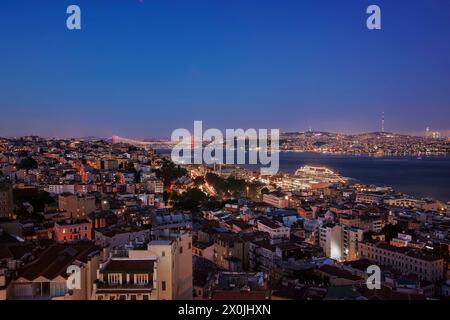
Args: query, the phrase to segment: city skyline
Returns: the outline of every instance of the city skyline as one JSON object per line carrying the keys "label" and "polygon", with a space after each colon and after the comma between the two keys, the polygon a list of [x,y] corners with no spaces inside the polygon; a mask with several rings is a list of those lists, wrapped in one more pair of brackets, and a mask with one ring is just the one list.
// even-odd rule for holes
{"label": "city skyline", "polygon": [[[450,49],[450,0],[132,0],[112,1],[90,0],[7,0],[0,3],[0,302],[20,312],[28,301],[42,301],[54,315],[58,304],[103,302],[116,317],[130,317],[125,301],[171,318],[269,318],[292,307],[297,311],[314,301],[314,312],[322,313],[316,303],[353,302],[343,315],[358,314],[357,301],[375,302],[392,301],[450,301]],[[113,309],[121,305],[124,316]]]}
{"label": "city skyline", "polygon": [[[434,131],[428,127],[422,132],[412,133],[406,133],[384,130],[376,130],[372,131],[348,133],[342,132],[334,132],[323,130],[314,130],[310,127],[308,130],[286,131],[281,130],[280,133],[283,135],[287,134],[318,133],[346,136],[359,136],[380,134],[405,136],[421,138],[446,139],[450,139],[450,130]],[[170,141],[171,139],[170,135],[168,136],[128,136],[126,137],[113,134],[109,136],[91,135],[85,135],[81,134],[75,135],[45,135],[30,133],[15,135],[0,135],[0,138],[9,139],[15,139],[25,137],[38,137],[46,139],[92,139],[109,140],[114,141],[114,139],[123,139],[133,141]],[[433,136],[426,136],[429,135],[433,134]],[[435,136],[437,133],[438,137]],[[429,131],[425,130],[430,129]]]}
{"label": "city skyline", "polygon": [[0,100],[3,115],[0,120],[0,136],[38,135],[48,137],[113,136],[152,138],[167,138],[175,128],[191,128],[193,120],[202,120],[208,127],[225,128],[247,127],[278,128],[283,132],[313,130],[348,134],[381,131],[381,115],[384,111],[385,131],[420,135],[427,129],[447,133],[450,129],[450,45],[448,41],[450,26],[450,4],[440,1],[376,1],[382,11],[382,30],[369,31],[365,26],[367,1],[318,1],[248,2],[200,1],[189,3],[178,1],[163,2],[129,1],[105,5],[98,1],[76,1],[82,11],[82,31],[68,31],[65,25],[67,1],[7,2],[0,11],[0,37],[6,49],[0,52],[0,66],[2,70]]}

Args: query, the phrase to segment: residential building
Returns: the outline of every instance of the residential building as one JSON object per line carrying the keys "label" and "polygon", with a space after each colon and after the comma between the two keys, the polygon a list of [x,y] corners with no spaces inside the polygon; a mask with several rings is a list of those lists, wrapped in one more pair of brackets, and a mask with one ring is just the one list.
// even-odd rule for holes
{"label": "residential building", "polygon": [[88,216],[92,212],[96,209],[95,199],[93,196],[81,195],[77,195],[64,193],[59,195],[58,200],[58,205],[59,209],[63,211],[67,211],[72,218],[84,218]]}
{"label": "residential building", "polygon": [[214,245],[214,253],[213,262],[223,269],[231,271],[240,271],[247,270],[248,266],[248,246],[238,234],[232,233],[234,234],[219,234],[215,240]]}
{"label": "residential building", "polygon": [[273,192],[271,193],[265,194],[264,193],[262,201],[266,203],[271,205],[277,208],[288,208],[289,204],[289,197],[287,194],[280,192]]}
{"label": "residential building", "polygon": [[129,250],[129,256],[132,260],[145,257],[156,257],[156,277],[154,277],[154,282],[153,287],[156,292],[155,298],[159,300],[188,300],[192,299],[193,290],[192,253],[192,238],[189,232],[185,231],[178,233],[173,233],[169,235],[160,235],[157,240],[154,240],[149,243],[146,250]]}
{"label": "residential building", "polygon": [[[63,244],[54,244],[37,254],[34,261],[19,271],[17,276],[11,283],[10,295],[9,299],[24,299],[28,300],[35,299],[60,300],[87,300],[91,298],[94,281],[96,280],[96,273],[104,254],[99,247],[89,242],[79,242],[81,243]],[[78,267],[79,281],[77,286],[68,289],[67,282],[70,272],[69,266],[74,266]]]}
{"label": "residential building", "polygon": [[404,248],[394,247],[382,242],[372,243],[374,242],[361,242],[359,245],[360,258],[366,258],[374,262],[383,266],[389,266],[398,271],[408,275],[410,273],[418,275],[421,279],[435,282],[444,279],[444,263],[443,259],[422,251],[410,248]]}
{"label": "residential building", "polygon": [[156,285],[157,269],[157,262],[156,257],[138,258],[131,258],[127,257],[116,258],[112,257],[105,262],[101,264],[98,271],[97,280],[94,285],[92,299],[95,300],[156,300],[158,297]]}
{"label": "residential building", "polygon": [[258,231],[264,232],[268,233],[270,238],[274,239],[281,238],[285,238],[289,239],[290,235],[290,228],[285,226],[279,222],[264,217],[257,219],[257,225],[256,227]]}
{"label": "residential building", "polygon": [[13,198],[13,194],[12,187],[8,185],[0,185],[0,218],[11,218],[13,215],[14,205]]}
{"label": "residential building", "polygon": [[85,219],[69,219],[66,220],[55,222],[54,231],[54,237],[56,241],[64,242],[68,242],[80,240],[84,239],[91,240],[93,239],[92,230],[92,226],[89,220]]}

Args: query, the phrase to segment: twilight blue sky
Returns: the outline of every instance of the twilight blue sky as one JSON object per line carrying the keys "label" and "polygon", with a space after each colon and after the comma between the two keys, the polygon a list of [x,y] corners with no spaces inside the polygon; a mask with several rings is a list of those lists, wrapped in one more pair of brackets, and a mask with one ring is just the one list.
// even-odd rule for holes
{"label": "twilight blue sky", "polygon": [[[308,129],[343,132],[379,131],[381,111],[386,113],[386,130],[409,133],[422,133],[427,125],[433,130],[450,131],[450,0],[132,0],[1,0],[0,8],[0,136],[31,134],[60,137],[93,135],[107,137],[115,134],[126,137],[168,137],[174,128],[183,127],[192,130],[194,120],[204,120],[204,127],[231,128],[279,128],[283,131],[302,131]],[[382,8],[382,31],[369,31],[366,27],[366,7],[376,3]],[[69,31],[66,27],[66,7],[71,4],[80,5],[82,12],[82,31]]]}

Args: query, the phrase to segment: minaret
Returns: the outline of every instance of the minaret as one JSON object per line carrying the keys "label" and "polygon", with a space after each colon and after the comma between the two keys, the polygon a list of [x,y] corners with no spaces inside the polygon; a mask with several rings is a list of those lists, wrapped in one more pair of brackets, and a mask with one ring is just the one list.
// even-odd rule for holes
{"label": "minaret", "polygon": [[381,127],[381,132],[383,132],[384,134],[385,130],[385,121],[384,112],[382,112]]}

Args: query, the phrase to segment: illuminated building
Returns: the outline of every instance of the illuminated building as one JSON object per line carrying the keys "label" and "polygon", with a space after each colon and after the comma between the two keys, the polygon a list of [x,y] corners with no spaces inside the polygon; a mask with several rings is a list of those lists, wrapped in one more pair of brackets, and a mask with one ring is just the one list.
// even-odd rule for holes
{"label": "illuminated building", "polygon": [[271,193],[265,194],[264,193],[262,201],[266,203],[271,205],[277,208],[287,208],[289,205],[289,196],[286,194],[279,192],[273,192]]}
{"label": "illuminated building", "polygon": [[83,218],[87,216],[96,209],[95,198],[91,196],[85,196],[69,194],[60,194],[58,198],[58,203],[59,209],[63,211],[67,211],[72,218]]}
{"label": "illuminated building", "polygon": [[394,247],[382,242],[375,243],[369,242],[363,242],[359,244],[359,253],[362,258],[366,258],[382,266],[390,266],[395,270],[403,273],[404,274],[416,274],[422,279],[434,282],[444,279],[444,262],[442,258],[438,258],[432,255],[419,250],[405,247]]}
{"label": "illuminated building", "polygon": [[82,219],[78,220],[74,219],[72,219],[61,221],[55,223],[54,229],[55,241],[67,242],[79,240],[84,239],[92,240],[92,228],[91,223],[87,220]]}

